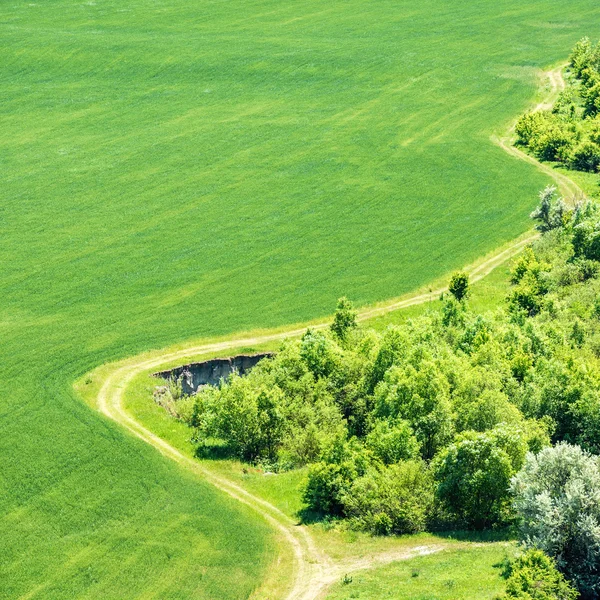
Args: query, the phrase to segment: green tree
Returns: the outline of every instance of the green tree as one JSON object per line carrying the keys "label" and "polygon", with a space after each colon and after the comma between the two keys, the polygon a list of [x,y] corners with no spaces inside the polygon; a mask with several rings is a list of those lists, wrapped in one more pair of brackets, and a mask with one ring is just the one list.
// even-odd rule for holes
{"label": "green tree", "polygon": [[351,519],[356,527],[375,534],[404,534],[424,531],[433,500],[433,489],[430,475],[423,463],[415,460],[392,465],[382,469],[370,468],[367,473],[353,482],[343,497],[344,514]]}
{"label": "green tree", "polygon": [[405,460],[414,459],[419,456],[420,447],[411,427],[407,421],[401,420],[394,423],[386,420],[377,420],[366,438],[365,444],[375,455],[386,464],[390,464]]}
{"label": "green tree", "polygon": [[463,272],[456,272],[451,277],[449,285],[448,290],[459,302],[467,298],[470,292],[469,277],[467,273]]}
{"label": "green tree", "polygon": [[510,499],[509,488],[511,478],[522,465],[527,448],[525,437],[517,430],[501,428],[486,433],[466,432],[458,436],[455,442],[441,452],[433,462],[434,477],[437,483],[436,496],[452,518],[470,528],[481,529],[506,522],[510,517]]}
{"label": "green tree", "polygon": [[354,465],[347,461],[340,464],[320,462],[310,466],[308,473],[307,483],[303,493],[303,501],[310,510],[322,514],[336,516],[341,516],[344,511],[344,497],[357,475]]}
{"label": "green tree", "polygon": [[593,45],[588,37],[584,37],[576,44],[571,53],[569,60],[570,65],[576,77],[580,78],[584,69],[589,68],[593,55]]}
{"label": "green tree", "polygon": [[367,393],[372,393],[378,383],[384,379],[385,374],[391,366],[402,362],[402,358],[406,355],[409,339],[405,332],[396,327],[389,327],[386,331],[381,342],[379,349],[367,376],[366,389]]}
{"label": "green tree", "polygon": [[300,357],[315,377],[328,377],[334,370],[338,362],[340,352],[340,348],[336,345],[334,341],[324,334],[309,328],[302,337],[300,347]]}
{"label": "green tree", "polygon": [[449,383],[444,375],[432,361],[422,361],[418,370],[411,364],[405,367],[395,366],[388,370],[383,382],[379,384],[375,392],[373,413],[376,418],[385,419],[404,419],[410,424],[421,447],[422,457],[427,460],[431,459],[439,449],[446,445],[452,439],[454,432],[453,416],[449,395]]}
{"label": "green tree", "polygon": [[583,171],[594,172],[598,171],[600,164],[600,145],[597,144],[590,141],[585,141],[575,148],[572,153],[570,159],[570,166],[574,169]]}
{"label": "green tree", "polygon": [[556,193],[557,189],[555,186],[548,186],[539,194],[540,200],[540,205],[531,213],[530,217],[540,223],[536,227],[539,231],[544,232],[550,231],[564,225],[565,217],[567,210],[566,206],[562,198],[558,198]]}
{"label": "green tree", "polygon": [[259,377],[247,378],[235,374],[217,390],[209,389],[198,394],[195,419],[198,423],[198,433],[200,438],[218,438],[223,440],[233,453],[246,460],[253,461],[261,458],[276,459],[276,453],[284,432],[284,422],[281,409],[283,394],[278,387],[265,380],[259,381]]}
{"label": "green tree", "polygon": [[461,402],[456,406],[457,418],[456,416],[457,429],[461,431],[468,430],[472,430],[481,432],[492,429],[501,423],[518,423],[522,421],[522,416],[517,407],[510,403],[506,395],[500,391],[492,390],[485,390],[477,399],[471,402]]}
{"label": "green tree", "polygon": [[336,310],[333,321],[330,327],[331,330],[335,336],[342,341],[346,340],[348,333],[357,328],[357,312],[350,301],[346,297],[342,297],[338,301]]}

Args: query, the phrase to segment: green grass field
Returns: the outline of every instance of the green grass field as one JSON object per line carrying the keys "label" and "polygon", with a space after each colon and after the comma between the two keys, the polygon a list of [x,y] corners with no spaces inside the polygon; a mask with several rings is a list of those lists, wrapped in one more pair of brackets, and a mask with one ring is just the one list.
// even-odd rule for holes
{"label": "green grass field", "polygon": [[515,553],[511,545],[491,544],[484,544],[478,547],[453,550],[396,563],[352,575],[351,581],[340,582],[326,595],[327,600],[375,600],[392,599],[415,600],[492,600],[504,591],[504,581],[501,576],[503,560]]}
{"label": "green grass field", "polygon": [[73,396],[72,381],[103,362],[189,338],[304,320],[328,313],[342,293],[361,304],[399,295],[473,259],[523,231],[537,191],[547,180],[533,168],[512,159],[488,141],[491,133],[504,130],[535,96],[536,70],[562,60],[581,35],[600,36],[600,11],[595,0],[559,0],[441,2],[276,2],[88,1],[56,0],[50,3],[20,2],[3,5],[0,70],[2,202],[0,206],[0,382],[3,392],[0,404],[0,598],[246,598],[261,581],[273,556],[273,539],[265,524],[97,415]]}

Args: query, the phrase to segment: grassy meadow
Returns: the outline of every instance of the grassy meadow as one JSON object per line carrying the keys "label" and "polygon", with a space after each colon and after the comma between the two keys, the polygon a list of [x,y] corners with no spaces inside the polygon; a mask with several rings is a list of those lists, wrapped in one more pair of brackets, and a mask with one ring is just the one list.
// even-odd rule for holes
{"label": "grassy meadow", "polygon": [[460,3],[350,0],[325,4],[311,0],[284,4],[270,0],[192,3],[179,1],[54,0],[50,2],[14,2],[3,5],[0,76],[0,161],[2,178],[0,212],[0,457],[0,598],[44,599],[89,598],[247,598],[262,580],[274,555],[272,533],[262,521],[103,419],[74,397],[72,382],[101,363],[190,338],[299,321],[328,314],[342,293],[362,304],[400,295],[476,258],[530,227],[527,217],[546,178],[529,165],[512,159],[488,141],[491,133],[504,130],[535,96],[538,69],[564,60],[574,42],[583,35],[600,36],[600,11],[595,0],[551,0],[470,0]]}
{"label": "grassy meadow", "polygon": [[348,600],[352,599],[367,600],[400,599],[407,600],[491,600],[503,592],[505,583],[501,575],[503,561],[514,554],[514,548],[501,544],[483,544],[476,547],[460,549],[420,557],[355,574],[349,579],[343,580],[336,584],[326,596],[326,600]]}

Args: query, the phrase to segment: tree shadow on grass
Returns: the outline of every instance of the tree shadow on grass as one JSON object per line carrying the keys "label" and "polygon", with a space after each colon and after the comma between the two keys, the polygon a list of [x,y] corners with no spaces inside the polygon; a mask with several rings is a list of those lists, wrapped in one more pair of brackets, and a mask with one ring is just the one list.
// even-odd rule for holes
{"label": "tree shadow on grass", "polygon": [[219,460],[232,459],[237,457],[235,455],[228,446],[217,442],[213,443],[209,443],[205,442],[197,446],[195,450],[195,455],[197,459]]}
{"label": "tree shadow on grass", "polygon": [[439,537],[451,540],[484,543],[490,542],[513,541],[517,541],[518,538],[513,528],[507,527],[508,528],[484,530],[459,530],[437,531],[431,532]]}
{"label": "tree shadow on grass", "polygon": [[304,525],[321,524],[327,529],[334,526],[334,525],[343,519],[306,508],[303,508],[294,515],[299,519],[299,524]]}

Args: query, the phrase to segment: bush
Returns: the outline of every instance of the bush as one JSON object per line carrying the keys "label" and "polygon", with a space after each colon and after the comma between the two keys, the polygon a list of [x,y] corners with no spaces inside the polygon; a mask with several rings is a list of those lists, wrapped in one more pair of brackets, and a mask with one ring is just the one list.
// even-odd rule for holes
{"label": "bush", "polygon": [[519,599],[524,600],[576,600],[579,594],[557,569],[553,560],[540,550],[530,549],[513,561],[510,565],[505,594],[497,599],[502,600]]}
{"label": "bush", "polygon": [[600,166],[600,146],[590,141],[586,141],[573,150],[570,160],[570,166],[575,169],[583,171],[596,172]]}
{"label": "bush", "polygon": [[354,465],[349,462],[338,464],[320,462],[310,466],[306,486],[303,493],[303,501],[310,510],[325,515],[341,516],[344,512],[344,499],[351,484],[357,475]]}
{"label": "bush", "polygon": [[355,480],[343,496],[344,512],[347,517],[351,517],[354,527],[379,535],[417,533],[425,530],[428,514],[432,506],[433,496],[431,477],[421,462],[410,461],[400,463],[381,469],[371,469],[362,477]]}
{"label": "bush", "polygon": [[525,436],[517,430],[500,428],[484,433],[467,432],[458,436],[456,441],[440,453],[433,463],[434,478],[437,483],[436,496],[449,515],[461,524],[470,528],[481,529],[494,525],[507,523],[510,519],[510,498],[509,489],[511,478],[521,466],[527,449]]}
{"label": "bush", "polygon": [[586,453],[577,446],[561,443],[554,447],[542,450],[538,455],[528,454],[523,470],[514,477],[511,487],[514,497],[514,506],[520,518],[521,539],[526,546],[539,548],[555,559],[558,569],[574,583],[584,598],[596,598],[600,590],[600,472],[597,458]]}

